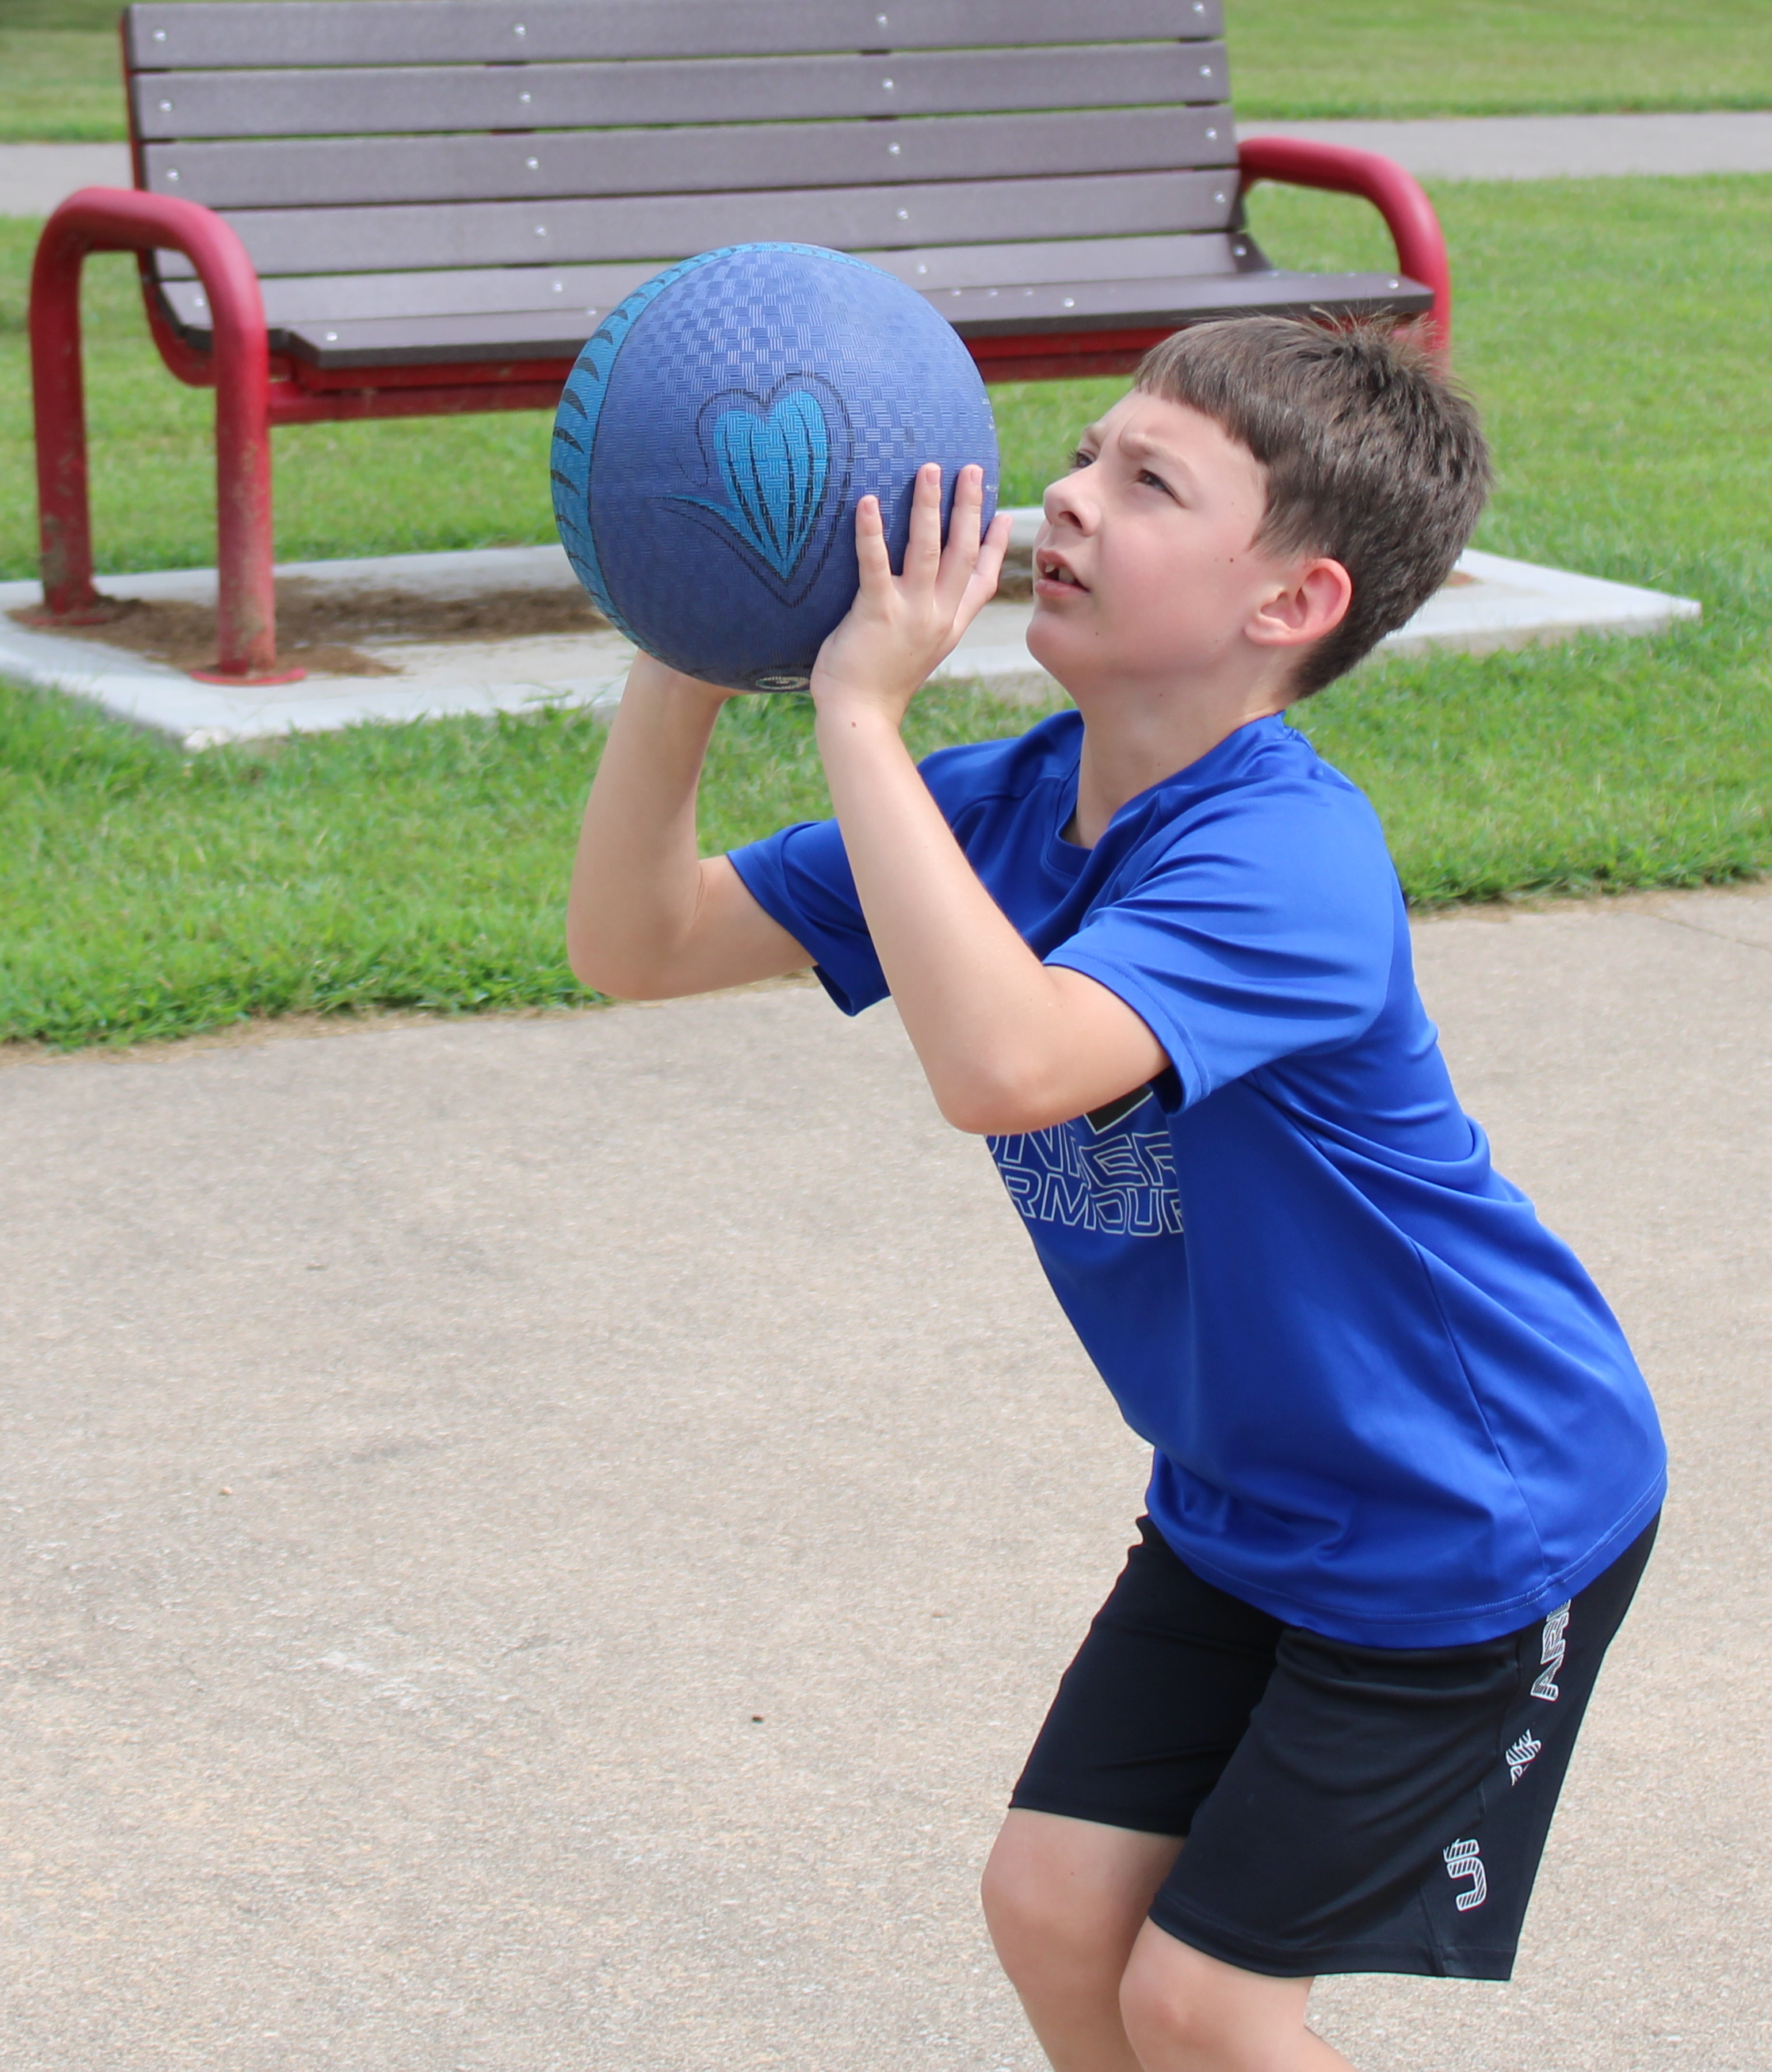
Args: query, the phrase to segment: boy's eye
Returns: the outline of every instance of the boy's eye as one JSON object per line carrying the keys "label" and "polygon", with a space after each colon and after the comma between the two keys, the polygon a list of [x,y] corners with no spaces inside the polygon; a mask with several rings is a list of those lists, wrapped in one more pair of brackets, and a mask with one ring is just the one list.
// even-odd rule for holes
{"label": "boy's eye", "polygon": [[1093,463],[1096,457],[1095,454],[1088,450],[1079,446],[1074,450],[1070,458],[1070,470],[1074,472],[1087,467]]}
{"label": "boy's eye", "polygon": [[1139,483],[1153,487],[1167,495],[1172,493],[1167,483],[1149,470],[1140,470],[1137,478]]}

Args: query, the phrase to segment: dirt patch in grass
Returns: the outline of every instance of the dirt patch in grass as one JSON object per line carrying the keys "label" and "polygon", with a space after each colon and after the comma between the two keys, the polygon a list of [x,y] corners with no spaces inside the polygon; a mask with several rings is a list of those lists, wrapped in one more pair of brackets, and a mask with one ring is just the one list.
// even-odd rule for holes
{"label": "dirt patch in grass", "polygon": [[[277,583],[278,659],[315,672],[388,677],[402,673],[397,660],[366,652],[356,643],[364,641],[434,643],[483,642],[542,635],[587,634],[608,629],[608,623],[581,591],[557,587],[513,588],[457,597],[440,596],[392,587],[336,590],[306,578],[290,577]],[[183,670],[208,667],[216,656],[216,613],[212,606],[182,601],[107,599],[105,616],[70,631]],[[42,625],[28,606],[10,615],[22,625]]]}

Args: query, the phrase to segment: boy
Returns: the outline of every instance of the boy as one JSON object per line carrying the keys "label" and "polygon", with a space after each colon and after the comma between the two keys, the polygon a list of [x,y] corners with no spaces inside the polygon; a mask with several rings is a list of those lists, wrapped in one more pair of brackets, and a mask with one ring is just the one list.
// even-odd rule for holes
{"label": "boy", "polygon": [[1305,2025],[1315,1974],[1375,1970],[1505,1979],[1581,1709],[1648,1554],[1664,1482],[1655,1410],[1618,1326],[1578,1264],[1489,1163],[1485,1138],[1459,1110],[1413,983],[1404,906],[1371,808],[1281,717],[1401,624],[1446,577],[1481,512],[1489,464],[1473,412],[1409,347],[1383,334],[1259,319],[1198,327],[1158,346],[1046,495],[1029,647],[1076,701],[1017,741],[958,747],[914,767],[898,734],[911,698],[997,583],[1006,522],[978,544],[979,477],[962,475],[944,551],[935,471],[921,476],[902,578],[893,578],[875,505],[858,509],[859,598],[821,653],[811,689],[836,821],[791,828],[725,859],[697,860],[694,791],[722,694],[641,658],[612,729],[585,822],[568,923],[574,968],[609,993],[665,997],[815,966],[846,1012],[891,993],[946,1118],[986,1138],[1060,1301],[1155,1464],[1139,1542],[1064,1680],[1019,1782],[984,1879],[986,1915],[1001,1959],[1057,2072],[1324,2072],[1346,2062]]}

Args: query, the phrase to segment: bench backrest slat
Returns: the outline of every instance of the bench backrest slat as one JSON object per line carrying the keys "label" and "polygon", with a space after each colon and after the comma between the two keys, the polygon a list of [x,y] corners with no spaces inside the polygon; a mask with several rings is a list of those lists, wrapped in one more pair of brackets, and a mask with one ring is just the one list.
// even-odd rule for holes
{"label": "bench backrest slat", "polygon": [[893,50],[1219,36],[1223,27],[1222,0],[304,0],[301,6],[226,0],[217,5],[159,4],[152,0],[129,9],[125,45],[131,69],[456,64]]}
{"label": "bench backrest slat", "polygon": [[684,251],[763,237],[869,253],[925,245],[1220,230],[1228,224],[1235,186],[1221,173],[1190,171],[996,183],[767,191],[729,195],[645,195],[608,199],[331,210],[240,212],[230,218],[259,271],[269,275],[666,258]]}
{"label": "bench backrest slat", "polygon": [[1227,72],[1222,45],[1172,43],[894,54],[882,58],[845,55],[517,67],[413,67],[384,72],[357,70],[187,72],[138,76],[133,84],[138,135],[142,139],[301,136],[499,130],[543,130],[622,124],[708,124],[838,117],[911,117],[969,113],[1223,101]]}
{"label": "bench backrest slat", "polygon": [[888,124],[837,122],[710,127],[697,134],[692,150],[672,128],[504,135],[198,142],[149,145],[143,154],[146,185],[224,210],[484,200],[671,192],[718,193],[749,189],[1035,177],[1059,166],[1074,175],[1235,165],[1236,146],[1229,109],[1221,106],[1196,109],[1153,108],[956,117]]}

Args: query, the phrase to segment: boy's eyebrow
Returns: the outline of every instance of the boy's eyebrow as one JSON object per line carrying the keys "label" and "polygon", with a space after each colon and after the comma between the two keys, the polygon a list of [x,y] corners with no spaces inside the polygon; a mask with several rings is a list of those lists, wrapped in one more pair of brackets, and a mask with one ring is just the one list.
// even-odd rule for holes
{"label": "boy's eyebrow", "polygon": [[1157,458],[1181,464],[1178,457],[1147,434],[1133,432],[1124,434],[1119,442],[1127,454],[1145,458]]}
{"label": "boy's eyebrow", "polygon": [[1159,461],[1166,472],[1182,477],[1191,483],[1194,479],[1193,470],[1183,457],[1159,441],[1141,433],[1130,433],[1123,436],[1120,442],[1122,450],[1129,458]]}

